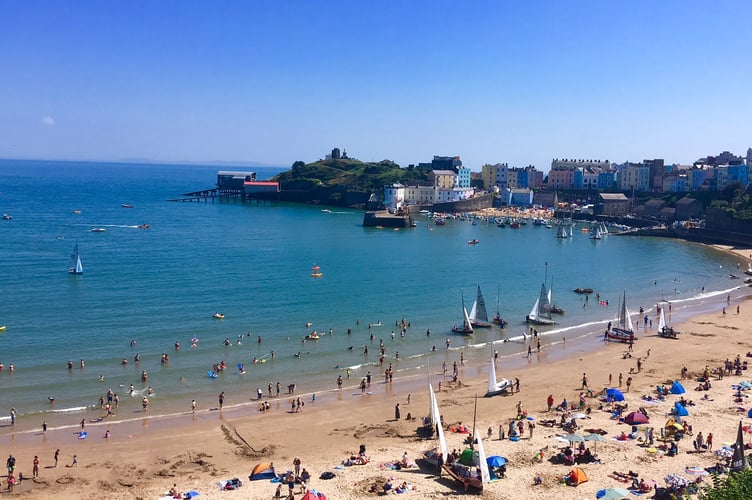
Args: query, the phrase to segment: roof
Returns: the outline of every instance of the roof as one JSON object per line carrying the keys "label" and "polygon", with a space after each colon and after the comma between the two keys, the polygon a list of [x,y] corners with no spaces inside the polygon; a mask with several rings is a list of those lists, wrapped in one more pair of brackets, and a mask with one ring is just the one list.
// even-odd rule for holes
{"label": "roof", "polygon": [[449,175],[453,176],[457,174],[454,171],[450,170],[434,170],[431,172],[435,175]]}
{"label": "roof", "polygon": [[250,175],[256,175],[256,172],[252,171],[218,171],[217,174],[219,176],[233,176],[244,177]]}
{"label": "roof", "polygon": [[696,199],[688,197],[684,197],[679,200],[676,203],[677,206],[681,206],[688,205],[696,203],[700,203],[700,201]]}
{"label": "roof", "polygon": [[603,201],[628,201],[628,198],[622,193],[601,193],[600,196]]}
{"label": "roof", "polygon": [[246,181],[245,180],[244,185],[249,186],[253,185],[264,186],[278,186],[279,184],[278,182],[262,181]]}
{"label": "roof", "polygon": [[658,199],[649,199],[645,204],[646,209],[650,209],[655,210],[659,209],[666,205],[666,202],[662,200]]}

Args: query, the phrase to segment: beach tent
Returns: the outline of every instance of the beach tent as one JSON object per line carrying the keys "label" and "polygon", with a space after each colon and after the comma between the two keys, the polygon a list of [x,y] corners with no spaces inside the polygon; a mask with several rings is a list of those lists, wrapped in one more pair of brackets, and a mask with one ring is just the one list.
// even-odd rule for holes
{"label": "beach tent", "polygon": [[683,426],[677,422],[675,418],[671,417],[667,421],[665,425],[665,429],[671,429],[675,430],[682,431],[684,430]]}
{"label": "beach tent", "polygon": [[681,403],[677,402],[676,402],[674,406],[674,414],[680,417],[688,416],[689,414],[687,410]]}
{"label": "beach tent", "polygon": [[640,412],[631,412],[626,416],[624,420],[627,424],[632,425],[645,424],[650,422],[647,416]]}
{"label": "beach tent", "polygon": [[752,409],[750,409],[747,414],[748,414],[748,417],[752,418]]}
{"label": "beach tent", "polygon": [[578,467],[574,467],[568,475],[566,479],[568,484],[572,486],[576,486],[584,482],[588,481],[588,478],[584,470]]}
{"label": "beach tent", "polygon": [[610,388],[606,390],[606,395],[608,400],[617,401],[624,401],[624,397],[621,391],[615,388]]}
{"label": "beach tent", "polygon": [[463,451],[459,459],[460,463],[467,466],[478,465],[479,463],[478,452],[472,449],[468,448]]}
{"label": "beach tent", "polygon": [[683,394],[686,392],[684,387],[677,381],[675,380],[672,385],[670,391],[673,394]]}
{"label": "beach tent", "polygon": [[326,500],[326,496],[322,493],[318,492],[314,489],[315,490],[310,490],[306,492],[306,494],[300,499],[303,500]]}
{"label": "beach tent", "polygon": [[258,463],[253,469],[249,476],[249,480],[258,480],[273,479],[276,475],[271,464],[269,463]]}

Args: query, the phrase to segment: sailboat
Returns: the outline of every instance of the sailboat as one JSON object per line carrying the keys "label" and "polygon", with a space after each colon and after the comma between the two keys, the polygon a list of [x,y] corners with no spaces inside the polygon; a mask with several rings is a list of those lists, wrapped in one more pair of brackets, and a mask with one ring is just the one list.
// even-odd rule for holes
{"label": "sailboat", "polygon": [[619,313],[617,319],[617,325],[606,331],[606,340],[627,343],[637,340],[634,334],[634,330],[630,315],[626,305],[626,293],[625,290],[620,304]]}
{"label": "sailboat", "polygon": [[557,226],[557,230],[556,237],[561,239],[565,239],[569,237],[568,233],[567,232],[566,227],[563,223],[559,223]]}
{"label": "sailboat", "polygon": [[602,234],[600,228],[597,226],[591,228],[590,233],[590,239],[597,240],[603,239],[602,238]]}
{"label": "sailboat", "polygon": [[463,326],[456,325],[452,327],[452,332],[467,335],[473,334],[473,328],[466,308],[464,304],[464,294],[462,298]]}
{"label": "sailboat", "polygon": [[503,378],[497,381],[493,354],[490,359],[488,378],[488,386],[487,390],[486,397],[489,397],[506,391],[511,387],[511,383],[508,379]]}
{"label": "sailboat", "polygon": [[471,326],[479,328],[489,328],[493,326],[488,320],[487,313],[484,299],[479,285],[477,285],[477,293],[476,300],[473,305],[469,317]]}
{"label": "sailboat", "polygon": [[658,335],[662,337],[667,338],[676,339],[679,332],[674,331],[674,329],[667,325],[665,317],[664,308],[661,306],[658,325]]}
{"label": "sailboat", "polygon": [[[443,468],[450,476],[463,485],[465,491],[472,487],[482,492],[485,485],[490,484],[490,472],[488,466],[487,459],[481,435],[475,425],[475,418],[474,416],[473,434],[473,438],[470,438],[470,447],[464,450],[459,459],[450,466],[445,464]],[[476,414],[477,412],[477,395],[476,397]]]}
{"label": "sailboat", "polygon": [[550,313],[555,314],[564,314],[565,310],[555,305],[552,300],[553,277],[552,276],[552,281],[551,288],[549,288],[548,293],[548,300],[549,304],[548,309]]}
{"label": "sailboat", "polygon": [[70,258],[68,269],[68,273],[74,275],[83,275],[83,270],[82,263],[80,258],[78,244],[76,244]]}
{"label": "sailboat", "polygon": [[446,464],[448,453],[448,449],[444,433],[443,426],[436,396],[430,383],[429,384],[430,415],[426,420],[425,424],[430,425],[437,435],[439,443],[439,447],[424,452],[424,459],[432,465],[436,466],[439,462],[439,457],[441,457],[441,463]]}
{"label": "sailboat", "polygon": [[496,313],[493,319],[493,322],[503,328],[506,326],[507,322],[508,321],[504,320],[500,312],[499,302],[500,300],[500,284],[497,291]]}
{"label": "sailboat", "polygon": [[540,294],[531,311],[526,317],[526,322],[541,325],[552,325],[556,322],[551,318],[550,305],[548,293],[544,282],[541,286]]}

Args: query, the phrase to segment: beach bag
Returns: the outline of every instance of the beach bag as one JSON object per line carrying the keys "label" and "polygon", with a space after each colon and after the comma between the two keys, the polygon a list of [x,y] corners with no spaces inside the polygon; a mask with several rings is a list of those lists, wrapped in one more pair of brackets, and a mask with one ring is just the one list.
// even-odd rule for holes
{"label": "beach bag", "polygon": [[320,479],[326,480],[331,479],[335,477],[335,475],[333,472],[329,471],[325,471],[320,475]]}

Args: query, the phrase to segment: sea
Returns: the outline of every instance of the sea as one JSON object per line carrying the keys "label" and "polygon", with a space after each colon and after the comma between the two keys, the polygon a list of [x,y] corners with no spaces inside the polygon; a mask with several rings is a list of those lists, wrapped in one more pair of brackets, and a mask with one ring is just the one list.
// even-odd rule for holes
{"label": "sea", "polygon": [[[43,418],[53,427],[100,414],[99,400],[110,388],[120,396],[119,419],[137,418],[143,395],[150,395],[150,414],[165,415],[188,408],[193,398],[202,409],[216,405],[218,393],[225,391],[228,402],[253,404],[258,388],[265,394],[279,382],[284,396],[289,384],[296,384],[296,392],[325,398],[337,389],[337,376],[355,388],[370,371],[375,383],[382,381],[385,367],[392,364],[396,378],[422,377],[463,356],[467,363],[486,363],[494,349],[500,351],[502,363],[526,357],[529,328],[525,321],[545,280],[555,303],[566,310],[552,327],[536,327],[544,349],[561,342],[576,342],[591,349],[603,349],[602,332],[616,314],[623,295],[636,323],[640,321],[639,307],[654,321],[656,304],[671,304],[669,322],[677,323],[696,313],[721,310],[728,298],[743,295],[742,271],[743,259],[700,244],[670,239],[611,235],[593,241],[578,223],[571,239],[557,239],[554,228],[530,224],[517,229],[497,227],[491,220],[450,219],[441,227],[424,215],[416,216],[417,227],[397,230],[362,227],[362,210],[285,203],[175,202],[182,194],[214,187],[218,170],[254,170],[262,180],[271,177],[283,168],[2,160],[0,164],[0,211],[13,219],[0,221],[0,275],[3,281],[0,308],[0,360],[0,433],[7,432],[10,408],[16,408],[18,426],[36,426]],[[462,300],[470,310],[479,285],[491,317],[498,309],[509,323],[505,328],[477,329],[471,337],[451,333],[451,327],[463,323]],[[68,273],[69,257],[77,244],[85,273],[77,277]],[[207,374],[224,361],[227,368],[212,378]],[[595,289],[588,297],[573,292],[578,287]],[[380,343],[385,345],[384,365],[380,365]],[[304,340],[316,329],[320,340]],[[319,266],[321,277],[313,277],[312,267]],[[404,334],[396,323],[409,324]]]}

